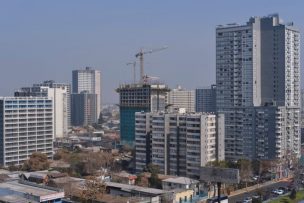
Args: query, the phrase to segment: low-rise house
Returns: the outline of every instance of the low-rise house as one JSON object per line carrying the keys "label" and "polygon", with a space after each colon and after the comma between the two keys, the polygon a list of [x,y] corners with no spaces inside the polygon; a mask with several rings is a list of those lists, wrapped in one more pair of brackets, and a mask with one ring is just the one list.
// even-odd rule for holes
{"label": "low-rise house", "polygon": [[171,177],[173,178],[169,178],[162,180],[162,188],[165,190],[183,189],[194,189],[197,191],[199,191],[200,186],[200,182],[198,180],[190,179],[192,178],[182,177]]}
{"label": "low-rise house", "polygon": [[150,188],[137,186],[133,185],[117,183],[113,182],[105,182],[106,186],[107,193],[114,196],[133,197],[135,196],[140,197],[150,198],[150,202],[152,202],[159,203],[165,200],[169,202],[172,202],[173,198],[173,192],[159,189]]}
{"label": "low-rise house", "polygon": [[65,173],[48,173],[47,175],[49,179],[49,180],[54,179],[65,177],[68,175]]}
{"label": "low-rise house", "polygon": [[122,172],[112,174],[112,181],[115,182],[121,183],[125,184],[134,185],[137,177],[138,176],[130,174],[124,171],[120,171]]}
{"label": "low-rise house", "polygon": [[19,176],[20,179],[23,180],[36,183],[39,184],[43,183],[44,184],[48,182],[48,178],[47,173],[37,172],[24,172],[26,173],[21,173]]}
{"label": "low-rise house", "polygon": [[28,178],[28,181],[33,182],[40,184],[42,183],[45,184],[48,182],[49,178],[47,175],[47,174],[33,172],[32,174],[31,172]]}
{"label": "low-rise house", "polygon": [[170,177],[172,178],[163,179],[162,182],[162,186],[163,190],[174,191],[174,201],[180,203],[186,203],[191,202],[193,203],[201,201],[206,195],[206,193],[202,192],[202,188],[200,182],[197,180],[192,179],[185,177]]}
{"label": "low-rise house", "polygon": [[185,189],[187,190],[174,190],[174,194],[173,203],[194,203],[197,201],[194,201],[194,195],[195,197],[194,191],[190,189]]}
{"label": "low-rise house", "polygon": [[20,174],[19,177],[21,180],[25,180],[31,182],[33,182],[39,184],[45,184],[45,185],[52,179],[54,179],[67,176],[67,174],[58,172],[58,171],[49,172],[47,171],[39,171],[37,172],[25,172]]}

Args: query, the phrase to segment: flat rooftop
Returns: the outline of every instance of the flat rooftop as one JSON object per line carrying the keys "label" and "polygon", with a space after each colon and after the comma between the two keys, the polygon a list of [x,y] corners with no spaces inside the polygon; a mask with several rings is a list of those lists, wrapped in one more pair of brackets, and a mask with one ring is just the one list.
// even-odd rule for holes
{"label": "flat rooftop", "polygon": [[185,177],[176,177],[174,178],[170,178],[162,180],[164,182],[168,182],[172,183],[181,184],[187,185],[199,183],[199,181]]}
{"label": "flat rooftop", "polygon": [[132,185],[118,183],[112,182],[106,182],[105,184],[109,187],[113,187],[118,188],[125,191],[128,191],[133,192],[131,191],[143,193],[147,194],[158,195],[166,193],[168,193],[168,191],[163,190],[159,189],[149,188],[143,187]]}
{"label": "flat rooftop", "polygon": [[118,92],[123,91],[121,90],[136,89],[148,88],[155,89],[169,91],[169,90],[168,86],[162,83],[150,84],[152,83],[138,83],[134,84],[120,84],[118,88],[115,90]]}
{"label": "flat rooftop", "polygon": [[32,200],[32,199],[30,200],[24,197],[19,196],[11,194],[12,195],[4,195],[4,196],[0,194],[0,200],[8,203],[30,203],[28,202],[35,203],[39,203],[39,201]]}
{"label": "flat rooftop", "polygon": [[[29,198],[32,202],[39,202],[43,200],[46,201],[64,197],[64,193],[65,192],[54,189],[54,190],[49,187],[43,187],[39,185],[31,183],[27,184],[22,183],[17,180],[12,180],[14,181],[9,181],[1,183],[0,184],[0,200],[4,200],[8,202],[19,202],[17,203],[29,202]],[[27,201],[22,201],[25,200]]]}

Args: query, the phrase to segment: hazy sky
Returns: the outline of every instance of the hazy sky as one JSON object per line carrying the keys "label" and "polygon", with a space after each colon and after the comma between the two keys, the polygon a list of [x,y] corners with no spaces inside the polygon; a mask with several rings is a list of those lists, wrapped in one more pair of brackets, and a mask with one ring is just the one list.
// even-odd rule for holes
{"label": "hazy sky", "polygon": [[167,0],[153,0],[149,1],[137,0],[82,0],[51,0],[47,1],[35,0],[0,0],[0,96],[7,96],[12,95],[15,89],[45,80],[53,79],[58,82],[71,82],[72,69],[78,69],[88,66],[101,70],[102,76],[103,102],[117,103],[118,97],[114,90],[120,83],[132,81],[132,74],[131,67],[127,67],[125,63],[135,59],[134,55],[141,47],[150,48],[157,48],[166,45],[170,47],[166,50],[145,56],[145,67],[147,75],[158,76],[170,86],[174,87],[179,84],[187,88],[194,88],[208,85],[215,82],[215,25],[237,22],[246,23],[250,16],[263,16],[278,12],[285,22],[293,21],[302,32],[304,27],[304,1],[300,0],[289,1],[271,0]]}

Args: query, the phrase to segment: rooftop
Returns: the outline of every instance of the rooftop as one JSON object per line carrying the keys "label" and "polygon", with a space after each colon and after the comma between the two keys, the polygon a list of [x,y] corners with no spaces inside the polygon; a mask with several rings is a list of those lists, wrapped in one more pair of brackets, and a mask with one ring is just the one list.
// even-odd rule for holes
{"label": "rooftop", "polygon": [[14,181],[9,181],[1,183],[0,184],[0,200],[4,200],[8,202],[16,202],[20,203],[27,202],[30,198],[31,202],[36,202],[45,201],[53,199],[62,198],[64,197],[64,193],[63,191],[48,187],[32,183],[22,181],[12,180]]}
{"label": "rooftop", "polygon": [[132,185],[118,183],[112,182],[106,182],[106,184],[108,187],[112,187],[119,188],[122,190],[129,191],[133,191],[143,193],[155,195],[158,195],[163,194],[169,192],[164,190],[159,189],[149,188],[143,187]]}
{"label": "rooftop", "polygon": [[160,83],[153,84],[149,83],[138,83],[134,84],[123,84],[119,85],[119,87],[115,90],[118,92],[122,91],[120,90],[132,89],[149,88],[156,89],[165,90],[169,91],[169,89],[167,85]]}
{"label": "rooftop", "polygon": [[199,181],[197,180],[192,179],[185,177],[176,177],[174,178],[170,178],[162,180],[164,182],[168,182],[172,183],[181,184],[187,185],[199,183]]}

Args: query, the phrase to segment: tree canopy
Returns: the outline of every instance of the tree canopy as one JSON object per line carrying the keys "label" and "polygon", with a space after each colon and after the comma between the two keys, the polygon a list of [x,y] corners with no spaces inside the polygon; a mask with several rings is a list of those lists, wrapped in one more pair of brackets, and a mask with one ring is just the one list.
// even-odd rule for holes
{"label": "tree canopy", "polygon": [[34,171],[45,170],[49,168],[50,164],[50,162],[48,160],[47,155],[39,152],[34,152],[27,161],[25,161],[22,167],[22,170],[29,171]]}

